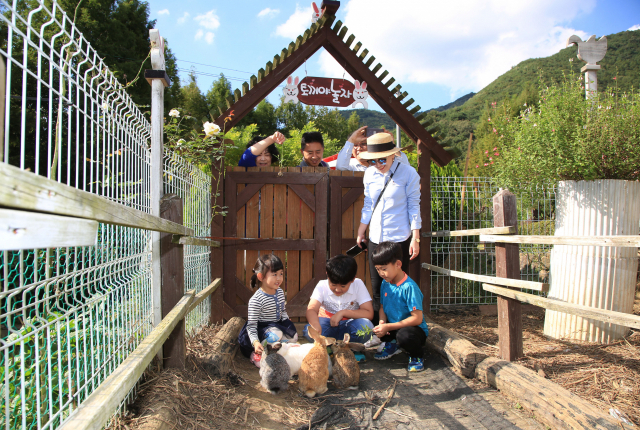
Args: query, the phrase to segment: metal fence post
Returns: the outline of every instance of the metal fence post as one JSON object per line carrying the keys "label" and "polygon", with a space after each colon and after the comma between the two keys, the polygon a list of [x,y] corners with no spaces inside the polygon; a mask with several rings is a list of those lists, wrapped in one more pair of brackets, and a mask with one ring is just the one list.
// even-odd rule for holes
{"label": "metal fence post", "polygon": [[[172,242],[173,234],[162,233],[160,242],[161,246],[162,287],[162,318],[169,314],[185,293],[184,260],[184,250],[182,245]],[[184,368],[186,359],[185,320],[181,319],[163,345],[163,363],[165,368]],[[160,213],[161,218],[183,225],[183,201],[178,195],[171,193],[163,196],[161,200]]]}
{"label": "metal fence post", "polygon": [[[152,46],[151,55],[152,70],[145,70],[145,77],[150,83],[152,88],[151,107],[151,171],[150,175],[151,185],[151,213],[155,216],[160,216],[160,200],[163,194],[163,136],[164,114],[164,86],[168,84],[165,78],[164,42],[157,29],[151,29],[149,33]],[[160,253],[160,233],[152,231],[152,292],[153,314],[153,325],[157,326],[162,320],[161,302],[161,276]]]}
{"label": "metal fence post", "polygon": [[[499,351],[500,357],[505,360],[512,361],[523,356],[522,320],[521,303],[517,300],[498,296]],[[520,279],[519,252],[519,244],[495,243],[496,265],[496,276],[505,278]],[[494,227],[517,226],[517,208],[515,195],[507,190],[500,190],[493,198]]]}

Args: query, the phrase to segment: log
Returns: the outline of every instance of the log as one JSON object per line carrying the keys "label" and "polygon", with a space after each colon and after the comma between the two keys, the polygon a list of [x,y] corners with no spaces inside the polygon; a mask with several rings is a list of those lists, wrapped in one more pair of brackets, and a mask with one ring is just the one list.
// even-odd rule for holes
{"label": "log", "polygon": [[498,389],[502,392],[533,412],[535,416],[553,429],[600,429],[617,430],[630,428],[576,395],[521,365],[490,357],[478,364],[475,369],[476,378]]}
{"label": "log", "polygon": [[217,334],[214,339],[212,348],[214,352],[205,357],[203,362],[203,366],[207,372],[217,377],[226,375],[231,365],[231,362],[237,350],[238,346],[237,338],[240,331],[245,323],[245,319],[238,317],[233,317],[225,324]]}
{"label": "log", "polygon": [[443,356],[466,377],[473,378],[475,374],[475,370],[477,365],[489,356],[484,353],[470,342],[453,332],[425,318],[429,328],[429,334],[426,341],[427,346]]}

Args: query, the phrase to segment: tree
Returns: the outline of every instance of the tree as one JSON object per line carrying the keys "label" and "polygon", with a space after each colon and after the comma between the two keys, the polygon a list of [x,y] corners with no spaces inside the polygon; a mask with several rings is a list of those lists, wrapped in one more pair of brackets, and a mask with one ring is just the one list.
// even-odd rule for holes
{"label": "tree", "polygon": [[230,82],[222,72],[219,79],[215,80],[206,95],[206,102],[209,108],[209,110],[212,116],[217,117],[221,114],[219,113],[227,111],[227,105],[226,98],[232,95],[232,87]]}
{"label": "tree", "polygon": [[255,109],[253,113],[253,117],[257,126],[257,132],[261,135],[268,136],[274,133],[277,129],[277,125],[276,110],[274,106],[266,100],[262,100]]}
{"label": "tree", "polygon": [[348,139],[350,132],[348,128],[347,122],[340,112],[336,109],[330,109],[326,107],[322,107],[315,109],[315,117],[313,120],[319,130],[325,138],[333,139],[344,142]]}
{"label": "tree", "polygon": [[359,115],[357,114],[355,110],[354,110],[347,121],[347,129],[351,132],[355,131],[356,130],[362,126]]}
{"label": "tree", "polygon": [[206,98],[200,90],[197,84],[197,78],[193,70],[189,73],[189,83],[185,86],[181,88],[182,106],[184,113],[197,119],[199,122],[198,127],[202,123],[209,120],[209,110]]}

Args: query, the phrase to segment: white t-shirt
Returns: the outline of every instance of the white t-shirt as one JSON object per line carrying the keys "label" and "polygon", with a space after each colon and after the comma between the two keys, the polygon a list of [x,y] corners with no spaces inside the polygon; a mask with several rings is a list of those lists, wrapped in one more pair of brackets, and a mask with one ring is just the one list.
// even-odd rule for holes
{"label": "white t-shirt", "polygon": [[361,305],[372,300],[364,282],[356,277],[347,291],[340,296],[336,296],[329,288],[328,280],[322,280],[318,282],[310,298],[321,302],[321,306],[318,317],[322,317],[329,318],[339,311],[344,310],[355,310],[359,309]]}

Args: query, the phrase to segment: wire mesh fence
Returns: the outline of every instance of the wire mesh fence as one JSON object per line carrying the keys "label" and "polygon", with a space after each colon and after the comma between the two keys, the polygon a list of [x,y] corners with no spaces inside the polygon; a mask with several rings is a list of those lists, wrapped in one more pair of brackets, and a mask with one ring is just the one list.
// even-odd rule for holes
{"label": "wire mesh fence", "polygon": [[[0,251],[0,429],[56,428],[133,351],[152,328],[151,269],[151,232],[128,227],[100,224],[96,246]],[[8,2],[1,0],[0,72],[6,95],[0,104],[0,161],[139,210],[150,213],[150,125],[88,42],[55,2]],[[173,154],[165,155],[165,191],[178,193],[185,201],[185,224],[201,235],[207,235],[209,223],[210,181],[205,174]],[[199,247],[186,247],[185,274],[187,288],[201,290],[211,282],[208,249]],[[188,329],[193,331],[208,321],[208,305],[203,303],[188,319]]]}
{"label": "wire mesh fence", "polygon": [[[434,231],[472,229],[493,227],[493,196],[500,190],[489,178],[431,177],[432,227]],[[431,246],[432,264],[452,270],[476,274],[495,276],[495,244],[479,243],[479,236],[464,236],[460,237],[433,237]],[[518,235],[553,235],[555,218],[555,189],[550,189],[540,193],[542,197],[534,197],[533,193],[521,193],[516,195],[518,208]],[[433,307],[457,305],[487,304],[496,302],[496,296],[483,290],[481,283],[452,277],[442,274],[432,272],[431,302]],[[521,279],[546,282],[548,277],[551,245],[520,244],[520,259]]]}

